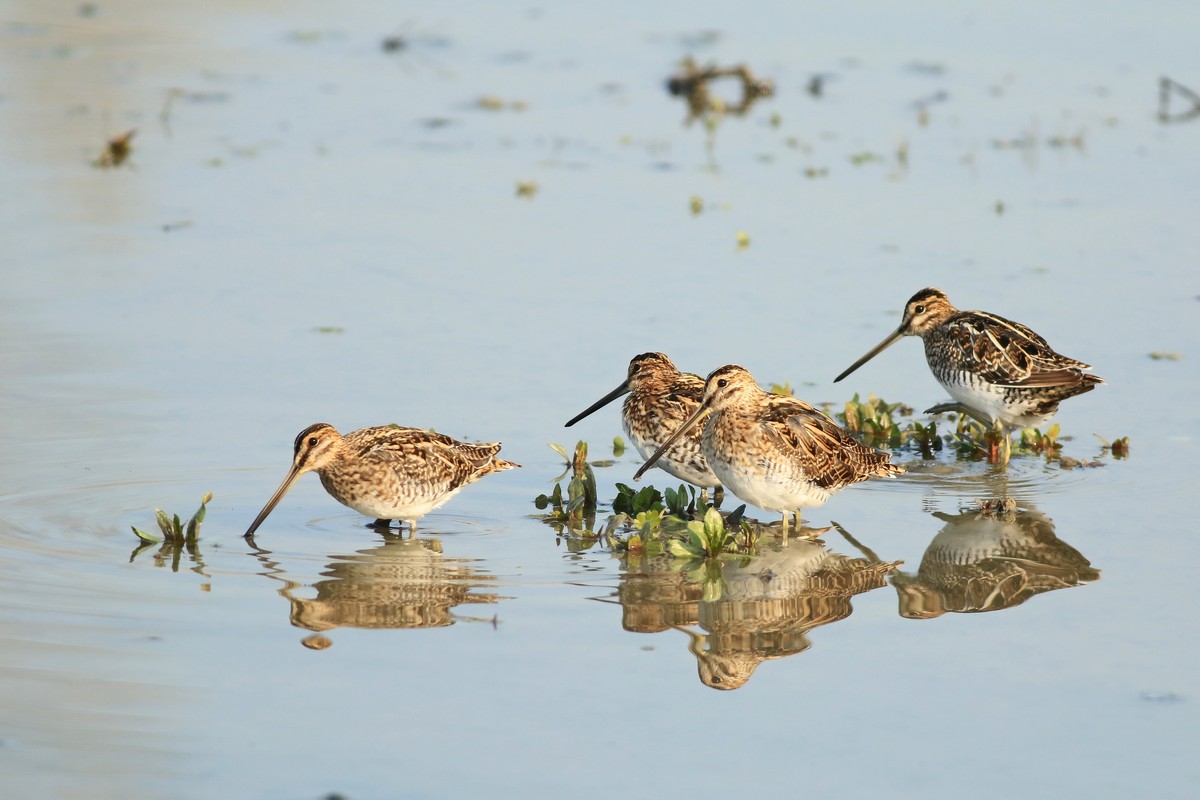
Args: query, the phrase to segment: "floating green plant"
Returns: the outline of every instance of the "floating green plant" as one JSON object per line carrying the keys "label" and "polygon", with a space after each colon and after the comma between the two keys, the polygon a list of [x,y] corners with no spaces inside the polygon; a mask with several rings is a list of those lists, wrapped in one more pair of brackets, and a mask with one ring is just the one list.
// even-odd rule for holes
{"label": "floating green plant", "polygon": [[675,516],[684,517],[690,517],[696,509],[694,488],[691,492],[685,484],[680,484],[677,490],[668,487],[663,490],[663,499],[668,513]]}
{"label": "floating green plant", "polygon": [[[1012,451],[1043,455],[1049,460],[1060,460],[1063,442],[1070,438],[1062,436],[1060,427],[1055,423],[1045,430],[1030,428],[1014,432],[1010,440],[1002,429],[995,425],[986,425],[967,414],[956,404],[941,404],[926,411],[933,417],[926,422],[903,419],[914,415],[913,409],[905,404],[887,402],[871,394],[864,402],[857,393],[835,417],[849,430],[869,445],[893,449],[914,448],[927,460],[948,447],[959,458],[1006,462]],[[1127,455],[1128,440],[1118,440],[1111,445],[1101,437],[1102,446],[1117,458]],[[939,431],[937,415],[949,412],[955,424],[953,433],[944,434]],[[1090,462],[1067,459],[1070,465],[1094,465]]]}
{"label": "floating green plant", "polygon": [[1111,443],[1103,437],[1096,435],[1096,438],[1100,440],[1102,450],[1110,452],[1116,460],[1129,457],[1129,440],[1128,436],[1114,439]]}
{"label": "floating green plant", "polygon": [[133,532],[142,541],[148,544],[154,544],[164,541],[169,543],[194,544],[197,540],[200,527],[205,517],[207,503],[211,501],[213,494],[209,492],[202,497],[201,505],[184,527],[178,514],[168,517],[165,511],[156,508],[156,516],[158,524],[163,534],[161,538],[131,526]]}
{"label": "floating green plant", "polygon": [[[551,522],[561,522],[573,531],[580,528],[586,519],[589,528],[594,521],[597,505],[597,490],[594,472],[587,460],[587,442],[578,441],[573,454],[569,454],[563,446],[556,444],[549,445],[566,460],[566,470],[555,479],[555,486],[551,493],[539,495],[533,502],[539,510],[551,509],[544,519]],[[565,501],[559,481],[570,474]]]}
{"label": "floating green plant", "polygon": [[140,542],[130,555],[130,563],[142,551],[157,544],[162,545],[154,556],[155,566],[165,566],[169,558],[172,571],[178,572],[182,555],[185,550],[196,565],[192,570],[198,573],[204,574],[198,546],[198,534],[206,513],[206,504],[212,500],[212,492],[204,494],[199,508],[185,525],[177,514],[170,517],[162,509],[156,509],[156,519],[163,536],[159,537],[130,526]]}
{"label": "floating green plant", "polygon": [[649,510],[663,510],[663,496],[653,485],[648,485],[636,490],[624,483],[616,483],[617,494],[612,503],[613,512],[627,514],[632,517]]}
{"label": "floating green plant", "polygon": [[865,443],[872,446],[886,446],[893,449],[900,449],[915,433],[928,440],[928,433],[923,428],[918,430],[913,422],[903,425],[897,421],[896,417],[912,417],[913,408],[900,403],[889,403],[872,394],[863,402],[857,393],[846,403],[843,411],[837,415],[849,431],[860,435]]}
{"label": "floating green plant", "polygon": [[610,536],[608,542],[613,551],[631,556],[652,558],[659,555],[664,551],[661,537],[650,535],[645,535],[639,531],[623,538],[615,536]]}
{"label": "floating green plant", "polygon": [[740,545],[737,534],[750,535],[750,526],[741,518],[746,506],[742,505],[725,519],[716,508],[709,507],[702,520],[695,520],[687,524],[688,539],[684,541],[672,539],[667,548],[672,555],[685,558],[713,558],[725,552],[736,551]]}
{"label": "floating green plant", "polygon": [[1056,423],[1050,426],[1044,434],[1038,429],[1026,429],[1021,431],[1019,443],[1021,448],[1032,450],[1036,452],[1050,452],[1060,450],[1062,445],[1058,440],[1060,433],[1060,426]]}
{"label": "floating green plant", "polygon": [[936,421],[931,421],[925,425],[915,421],[911,423],[912,427],[910,440],[919,450],[923,458],[933,458],[934,451],[941,451],[944,443],[938,434]]}
{"label": "floating green plant", "polygon": [[882,155],[868,151],[863,151],[851,154],[849,157],[850,162],[857,167],[868,163],[877,162],[882,162],[887,161]]}
{"label": "floating green plant", "polygon": [[617,483],[617,496],[613,499],[612,507],[614,512],[636,516],[644,511],[656,510],[683,520],[691,519],[699,509],[694,488],[681,483],[677,489],[666,487],[661,493],[651,484],[636,490],[623,483]]}

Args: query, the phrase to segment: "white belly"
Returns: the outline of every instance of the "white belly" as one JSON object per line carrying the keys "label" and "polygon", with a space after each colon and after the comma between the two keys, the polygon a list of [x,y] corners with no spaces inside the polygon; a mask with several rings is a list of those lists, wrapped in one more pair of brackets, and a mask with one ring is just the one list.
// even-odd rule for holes
{"label": "white belly", "polygon": [[819,506],[825,503],[830,495],[828,491],[806,480],[798,479],[791,472],[774,470],[770,464],[753,463],[747,464],[728,461],[714,453],[708,455],[709,464],[723,485],[741,500],[768,511],[799,513],[803,508]]}

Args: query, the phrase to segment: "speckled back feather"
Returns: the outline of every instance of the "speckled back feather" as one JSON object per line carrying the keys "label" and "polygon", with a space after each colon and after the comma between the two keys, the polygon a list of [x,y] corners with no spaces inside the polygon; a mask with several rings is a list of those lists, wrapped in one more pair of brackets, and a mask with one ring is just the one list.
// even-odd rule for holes
{"label": "speckled back feather", "polygon": [[760,422],[775,441],[782,455],[795,458],[811,481],[825,489],[835,490],[874,476],[890,476],[903,474],[903,468],[890,462],[890,454],[861,444],[825,414],[801,399],[763,392],[765,409]]}

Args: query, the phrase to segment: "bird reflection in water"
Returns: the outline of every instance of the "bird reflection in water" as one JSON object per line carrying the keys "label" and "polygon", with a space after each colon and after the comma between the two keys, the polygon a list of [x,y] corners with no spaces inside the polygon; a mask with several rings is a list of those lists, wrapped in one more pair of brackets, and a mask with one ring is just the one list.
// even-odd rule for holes
{"label": "bird reflection in water", "polygon": [[[453,612],[457,606],[469,604],[493,604],[504,598],[497,594],[475,590],[495,587],[495,579],[472,568],[472,560],[444,558],[440,539],[404,537],[385,532],[382,545],[348,554],[332,556],[321,576],[310,588],[316,592],[316,597],[300,597],[297,592],[305,585],[288,577],[268,551],[258,549],[255,554],[268,569],[264,574],[285,584],[278,592],[291,603],[290,620],[292,624],[321,634],[335,628],[388,629],[444,627],[459,621],[495,621],[495,617],[466,617]],[[331,644],[325,636],[315,636],[305,640],[305,645],[313,649],[323,649]]]}
{"label": "bird reflection in water", "polygon": [[925,620],[950,612],[983,612],[1011,608],[1038,594],[1099,580],[1100,574],[1081,553],[1057,537],[1051,519],[1032,508],[1018,509],[1011,498],[983,503],[981,509],[955,515],[934,513],[945,525],[928,545],[916,574],[898,572],[890,579],[899,596],[901,617]]}
{"label": "bird reflection in water", "polygon": [[[688,571],[695,563],[663,555],[629,568],[622,578],[617,597],[623,608],[623,627],[630,631],[652,633],[675,627],[689,636],[689,649],[697,659],[700,681],[711,688],[730,690],[744,685],[762,661],[794,655],[811,647],[806,633],[815,628],[850,616],[852,596],[885,586],[887,576],[901,562],[882,562],[868,548],[862,548],[865,558],[850,557],[828,550],[822,541],[794,540],[790,544],[764,543],[755,558],[724,557]],[[684,626],[699,626],[700,632]]]}

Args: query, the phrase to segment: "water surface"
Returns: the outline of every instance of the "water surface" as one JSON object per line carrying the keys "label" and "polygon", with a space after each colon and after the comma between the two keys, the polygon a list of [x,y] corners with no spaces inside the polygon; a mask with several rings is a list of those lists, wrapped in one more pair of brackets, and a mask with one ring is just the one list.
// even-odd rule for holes
{"label": "water surface", "polygon": [[[1186,797],[1197,781],[1196,653],[1190,414],[1200,295],[1191,263],[1200,198],[1199,121],[1164,125],[1155,116],[1161,74],[1196,88],[1197,18],[1186,5],[1163,1],[1128,8],[863,4],[838,12],[817,4],[773,3],[748,15],[719,4],[518,7],[258,2],[175,9],[125,1],[56,9],[11,2],[1,15],[4,284],[0,296],[0,606],[0,775],[17,797],[401,797],[739,793],[785,789],[824,797],[889,792],[941,797],[1037,794]],[[530,514],[562,464],[546,443],[586,438],[599,458],[620,429],[616,405],[566,432],[561,423],[618,382],[632,354],[661,349],[690,372],[734,362],[817,403],[873,392],[923,408],[946,399],[907,340],[834,387],[832,377],[895,326],[905,299],[924,285],[1033,326],[1065,354],[1091,361],[1109,384],[1062,407],[1067,454],[1104,464],[1074,471],[1023,456],[1006,472],[944,456],[931,466],[903,453],[910,476],[849,488],[809,516],[848,531],[770,559],[791,590],[762,585],[761,570],[727,576],[722,595],[675,564],[635,560],[563,540]],[[489,477],[425,519],[415,543],[383,537],[305,478],[272,515],[250,549],[239,536],[286,471],[294,434],[316,420],[347,429],[392,421],[504,444],[523,469]],[[686,54],[774,78],[777,93],[707,131],[663,85]],[[195,554],[130,553],[158,507],[188,515],[206,490],[215,495]],[[938,556],[973,564],[1035,563],[983,595],[939,590]],[[108,137],[136,128],[129,163],[107,171],[91,166]],[[639,465],[632,450],[598,473],[603,499]],[[1022,514],[979,519],[977,497],[1016,496]],[[1133,442],[1128,461],[1104,455],[1094,434]],[[733,692],[707,687],[716,673],[745,679]]]}

